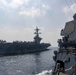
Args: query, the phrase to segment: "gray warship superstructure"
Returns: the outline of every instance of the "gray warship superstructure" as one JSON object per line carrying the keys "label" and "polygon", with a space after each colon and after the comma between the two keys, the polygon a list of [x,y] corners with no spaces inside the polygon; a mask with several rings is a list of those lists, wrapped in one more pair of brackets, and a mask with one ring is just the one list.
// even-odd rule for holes
{"label": "gray warship superstructure", "polygon": [[40,37],[39,38],[39,34],[42,34],[39,32],[40,28],[39,30],[37,26],[35,30],[36,32],[35,31],[36,36],[34,37],[34,41],[26,42],[27,41],[22,42],[21,40],[21,42],[17,41],[11,42],[10,43],[2,40],[0,40],[0,56],[3,56],[8,55],[6,56],[13,55],[17,55],[21,54],[32,53],[44,51],[48,50],[47,47],[51,46],[50,43],[41,43],[39,42],[43,39]]}
{"label": "gray warship superstructure", "polygon": [[61,30],[61,33],[62,39],[60,39],[58,40],[59,48],[58,50],[54,51],[54,55],[53,58],[55,62],[55,64],[54,68],[52,72],[52,75],[76,75],[76,14],[73,16],[74,20],[70,21],[65,24],[65,28]]}

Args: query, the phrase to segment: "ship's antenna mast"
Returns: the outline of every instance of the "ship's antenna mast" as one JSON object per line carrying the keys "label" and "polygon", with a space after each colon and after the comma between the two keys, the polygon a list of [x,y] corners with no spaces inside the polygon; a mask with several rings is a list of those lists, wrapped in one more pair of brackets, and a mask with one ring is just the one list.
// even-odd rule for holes
{"label": "ship's antenna mast", "polygon": [[38,29],[37,25],[35,30],[36,32],[35,33],[38,37],[40,33],[41,34],[39,31],[41,29]]}

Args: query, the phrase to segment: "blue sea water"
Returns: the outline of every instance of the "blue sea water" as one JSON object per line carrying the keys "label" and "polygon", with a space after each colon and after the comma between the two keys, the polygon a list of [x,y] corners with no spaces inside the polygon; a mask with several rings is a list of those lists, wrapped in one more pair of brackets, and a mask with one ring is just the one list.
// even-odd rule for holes
{"label": "blue sea water", "polygon": [[54,64],[53,58],[52,58],[54,54],[53,53],[54,50],[57,50],[57,48],[55,47],[51,48],[50,50],[41,52],[40,53],[28,54],[22,55],[14,56],[0,57],[0,75],[35,75],[42,72],[47,70],[51,70]]}

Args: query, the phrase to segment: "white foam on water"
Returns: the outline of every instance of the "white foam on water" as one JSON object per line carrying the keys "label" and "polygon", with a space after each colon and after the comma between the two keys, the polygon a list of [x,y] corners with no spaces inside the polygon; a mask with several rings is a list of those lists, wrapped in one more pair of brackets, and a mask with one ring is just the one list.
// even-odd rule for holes
{"label": "white foam on water", "polygon": [[50,71],[46,70],[38,74],[35,75],[51,75],[52,71],[53,70],[48,70]]}

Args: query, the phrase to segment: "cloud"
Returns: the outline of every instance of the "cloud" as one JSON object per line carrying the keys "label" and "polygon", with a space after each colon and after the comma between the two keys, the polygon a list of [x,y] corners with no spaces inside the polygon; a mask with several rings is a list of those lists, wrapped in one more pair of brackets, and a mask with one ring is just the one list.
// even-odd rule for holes
{"label": "cloud", "polygon": [[23,10],[19,12],[19,15],[28,16],[34,17],[39,16],[44,16],[49,9],[50,9],[49,5],[45,4],[42,4],[42,7],[39,7],[33,6],[30,8],[23,8]]}
{"label": "cloud", "polygon": [[[7,0],[1,0],[0,2],[0,6],[5,9],[5,11],[9,13],[11,11],[13,11],[13,14],[14,12],[19,13],[20,16],[25,16],[36,17],[46,15],[47,11],[50,9],[49,5],[42,1],[41,2],[40,4],[40,0],[11,0],[10,2]],[[8,9],[10,11],[7,11],[7,7]],[[13,9],[14,9],[15,10],[13,10]]]}
{"label": "cloud", "polygon": [[24,4],[26,4],[31,0],[12,0],[12,1],[9,5],[13,8],[18,8]]}
{"label": "cloud", "polygon": [[47,10],[51,9],[50,8],[48,4],[42,4],[42,7]]}
{"label": "cloud", "polygon": [[4,8],[4,7],[8,6],[8,4],[6,0],[0,0],[0,8]]}
{"label": "cloud", "polygon": [[19,15],[28,16],[34,17],[37,16],[41,16],[41,13],[39,8],[32,7],[31,9],[29,8],[23,11],[21,11],[20,10]]}
{"label": "cloud", "polygon": [[27,4],[30,0],[12,0],[9,2],[6,0],[0,0],[0,6],[6,8],[12,8],[16,9],[23,5],[23,4]]}
{"label": "cloud", "polygon": [[19,15],[28,16],[32,16],[33,17],[42,15],[41,14],[40,9],[38,8],[32,7],[31,9],[29,8],[25,10],[19,12]]}
{"label": "cloud", "polygon": [[69,6],[71,7],[65,6],[67,7],[64,7],[62,11],[67,14],[70,13],[76,13],[76,4],[72,4],[72,5]]}

